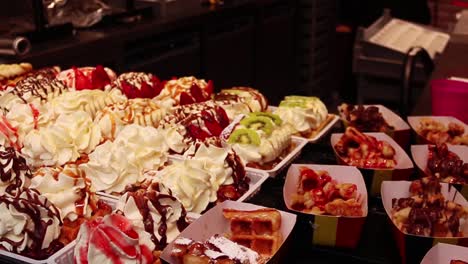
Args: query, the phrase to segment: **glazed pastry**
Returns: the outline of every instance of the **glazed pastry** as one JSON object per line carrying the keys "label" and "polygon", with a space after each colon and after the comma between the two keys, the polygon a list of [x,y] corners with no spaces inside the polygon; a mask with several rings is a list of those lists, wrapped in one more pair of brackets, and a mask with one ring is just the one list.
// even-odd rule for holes
{"label": "glazed pastry", "polygon": [[396,165],[395,154],[395,150],[388,142],[377,140],[375,137],[361,133],[355,127],[347,127],[346,131],[334,147],[338,154],[344,161],[347,165],[354,166],[361,168],[394,168]]}
{"label": "glazed pastry", "polygon": [[440,144],[445,143],[457,145],[468,145],[468,134],[465,133],[465,128],[461,125],[457,123],[450,122],[447,126],[440,122],[430,118],[421,118],[419,126],[417,129],[418,134],[419,134],[428,141],[434,144]]}
{"label": "glazed pastry", "polygon": [[330,120],[327,109],[323,102],[318,97],[294,96],[286,96],[284,100],[281,101],[278,107],[273,113],[277,115],[287,124],[293,127],[295,131],[294,133],[304,137],[309,138],[322,129]]}
{"label": "glazed pastry", "polygon": [[156,76],[149,73],[137,72],[128,72],[120,75],[115,81],[114,86],[121,90],[129,99],[140,98],[152,98],[159,95],[165,84],[165,83],[160,81]]}
{"label": "glazed pastry", "polygon": [[402,232],[415,235],[435,237],[463,237],[467,235],[462,232],[468,213],[468,209],[454,202],[445,199],[441,192],[441,186],[437,178],[429,178],[413,181],[410,188],[411,197],[406,198],[392,199],[392,206],[391,219]]}
{"label": "glazed pastry", "polygon": [[106,139],[114,140],[116,136],[126,125],[135,124],[142,126],[150,126],[157,127],[165,115],[167,110],[159,108],[151,99],[144,99],[139,98],[135,99],[130,99],[126,101],[110,105],[97,112],[95,121],[99,126],[101,130],[102,136]]}
{"label": "glazed pastry", "polygon": [[91,90],[96,89],[105,90],[116,78],[116,74],[110,69],[99,65],[95,67],[80,67],[82,68],[73,67],[70,69],[63,71],[58,74],[56,78],[64,83],[66,87],[76,91],[88,89]]}
{"label": "glazed pastry", "polygon": [[220,235],[215,235],[203,242],[198,242],[188,238],[178,238],[174,243],[174,247],[171,253],[172,256],[177,257],[180,263],[185,264],[204,263],[211,264],[264,264],[267,260],[254,251],[244,246],[238,244]]}
{"label": "glazed pastry", "polygon": [[203,102],[209,100],[214,88],[211,80],[207,83],[204,79],[198,79],[192,76],[189,76],[171,80],[165,83],[164,87],[158,95],[154,97],[154,101],[163,108],[169,108],[175,106],[184,105]]}
{"label": "glazed pastry", "polygon": [[281,160],[286,152],[288,152],[291,146],[291,135],[294,131],[292,127],[288,125],[283,125],[282,120],[279,116],[262,112],[254,112],[242,119],[229,134],[227,141],[242,160],[246,166],[263,169],[271,169]]}
{"label": "glazed pastry", "polygon": [[359,131],[364,132],[389,132],[395,129],[387,123],[383,117],[382,113],[379,112],[379,108],[375,106],[368,106],[366,107],[362,105],[351,105],[344,103],[338,107],[341,117],[348,122],[350,126],[356,127]]}
{"label": "glazed pastry", "polygon": [[265,112],[268,108],[268,102],[265,96],[259,92],[259,91],[249,87],[235,87],[228,89],[224,89],[222,90],[214,96],[214,100],[223,107],[231,121],[240,114],[244,114],[246,115],[253,112]]}
{"label": "glazed pastry", "polygon": [[292,199],[292,207],[296,210],[319,215],[350,216],[363,216],[362,205],[358,200],[357,187],[355,184],[347,183],[339,183],[330,176],[327,171],[315,171],[306,167],[301,167],[297,193],[293,194]]}
{"label": "glazed pastry", "polygon": [[440,145],[434,146],[429,145],[428,148],[429,153],[428,157],[427,166],[427,172],[431,175],[436,177],[444,182],[453,183],[466,184],[468,181],[468,163],[465,163],[459,156],[452,152],[448,150],[446,143]]}

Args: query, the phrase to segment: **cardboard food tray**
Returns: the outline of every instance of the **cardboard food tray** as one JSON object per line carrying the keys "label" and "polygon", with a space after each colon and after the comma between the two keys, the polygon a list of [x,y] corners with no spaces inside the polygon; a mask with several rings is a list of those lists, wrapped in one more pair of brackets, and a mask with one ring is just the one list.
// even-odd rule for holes
{"label": "cardboard food tray", "polygon": [[[395,168],[390,169],[378,168],[374,169],[370,168],[358,168],[361,172],[364,178],[369,195],[374,197],[380,195],[380,189],[382,181],[397,180],[407,180],[411,176],[414,167],[412,161],[406,153],[391,137],[384,133],[363,133],[372,136],[379,140],[388,142],[396,151],[395,158],[397,164]],[[331,135],[331,146],[332,146],[336,157],[339,164],[347,165],[341,157],[339,156],[334,147],[343,135],[342,133],[336,133]]]}
{"label": "cardboard food tray", "polygon": [[457,123],[463,126],[465,130],[465,134],[467,134],[468,132],[468,125],[467,125],[458,119],[454,117],[448,116],[408,116],[408,122],[413,131],[416,136],[416,143],[419,144],[433,144],[433,142],[430,142],[425,138],[420,135],[417,130],[419,128],[420,120],[424,118],[429,118],[434,120],[440,122],[446,126],[451,122]]}
{"label": "cardboard food tray", "polygon": [[[410,142],[411,133],[411,129],[409,125],[397,114],[386,107],[382,105],[362,105],[365,107],[374,106],[378,108],[384,119],[388,124],[394,128],[394,129],[385,133],[395,140],[402,148],[406,148]],[[342,118],[343,124],[346,128],[349,124],[348,121]]]}
{"label": "cardboard food tray", "polygon": [[[265,208],[265,207],[252,204],[230,201],[226,201],[220,204],[219,204],[211,209],[203,215],[195,222],[186,228],[178,237],[189,238],[198,241],[203,241],[208,239],[212,236],[216,234],[222,235],[230,232],[229,221],[223,217],[223,208],[230,208],[240,210],[253,210]],[[281,247],[291,233],[296,221],[296,215],[278,210],[281,214],[282,218],[281,231],[283,240],[280,246]],[[164,250],[161,255],[161,258],[171,264],[179,263],[177,259],[171,256],[171,252],[173,248],[173,243],[170,243]],[[280,251],[280,249],[276,252]]]}
{"label": "cardboard food tray", "polygon": [[[356,167],[332,165],[292,164],[288,170],[283,189],[283,198],[286,205],[289,210],[308,215],[313,226],[312,243],[316,245],[331,246],[351,248],[355,248],[358,244],[368,211],[367,192],[364,180],[361,173]],[[321,170],[327,171],[333,179],[340,183],[354,183],[357,187],[358,198],[362,203],[363,216],[359,217],[348,217],[325,215],[318,215],[295,210],[292,207],[292,194],[297,193],[300,177],[300,167],[306,167],[316,171]]]}
{"label": "cardboard food tray", "polygon": [[[427,176],[426,170],[427,168],[427,164],[429,152],[428,145],[412,145],[411,148],[412,157],[414,162],[419,169],[419,173],[422,177]],[[451,151],[459,156],[465,163],[468,162],[468,146],[451,145],[447,145],[449,151]],[[451,184],[467,199],[468,199],[468,184]]]}
{"label": "cardboard food tray", "polygon": [[[265,172],[246,171],[247,175],[250,179],[249,190],[236,201],[242,202],[247,200],[251,198],[260,191],[261,185],[268,179],[268,175]],[[115,206],[119,197],[114,195],[108,194],[104,192],[96,192],[101,197],[115,202]],[[196,219],[200,217],[200,214],[189,212],[187,214],[188,218]],[[184,160],[180,157],[170,157],[170,159],[177,160]]]}
{"label": "cardboard food tray", "polygon": [[444,243],[439,243],[431,248],[424,257],[421,264],[438,264],[443,263],[450,264],[450,260],[460,260],[468,262],[468,248]]}
{"label": "cardboard food tray", "polygon": [[[382,200],[384,207],[392,226],[393,232],[399,251],[403,263],[419,263],[430,248],[440,242],[468,246],[468,225],[467,221],[462,228],[463,232],[466,236],[457,238],[433,237],[428,237],[420,236],[404,233],[398,229],[391,219],[392,203],[392,198],[406,198],[411,196],[409,189],[411,182],[409,181],[383,181],[381,191]],[[451,200],[463,206],[468,207],[468,202],[455,188],[451,188],[449,184],[441,183],[442,187],[441,192],[447,200]]]}
{"label": "cardboard food tray", "polygon": [[[314,143],[320,140],[338,121],[340,119],[338,115],[332,114],[329,113],[326,120],[325,119],[326,124],[322,125],[320,130],[315,132],[312,136],[308,138],[297,135],[294,136],[305,139],[310,143]],[[277,108],[277,106],[269,106],[267,111],[274,112]]]}

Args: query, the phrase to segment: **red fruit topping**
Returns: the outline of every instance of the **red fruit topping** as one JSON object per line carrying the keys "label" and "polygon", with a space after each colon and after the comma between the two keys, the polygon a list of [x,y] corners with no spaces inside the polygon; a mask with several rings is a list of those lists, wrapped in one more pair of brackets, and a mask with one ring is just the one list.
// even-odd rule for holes
{"label": "red fruit topping", "polygon": [[75,89],[78,90],[91,89],[92,87],[92,83],[90,79],[82,72],[77,68],[76,67],[72,67],[75,77]]}
{"label": "red fruit topping", "polygon": [[216,121],[211,113],[205,110],[203,110],[202,113],[202,118],[204,121],[204,123],[208,130],[211,132],[212,136],[219,136],[221,133],[223,129],[223,127]]}
{"label": "red fruit topping", "polygon": [[[153,98],[153,88],[146,82],[142,82],[141,84],[141,88],[139,92],[140,96],[138,97],[145,98]],[[134,90],[138,90],[135,88],[134,88]],[[135,91],[137,92],[139,91]]]}
{"label": "red fruit topping", "polygon": [[136,231],[134,231],[132,225],[128,219],[121,215],[117,214],[113,214],[109,216],[112,224],[113,225],[119,228],[119,230],[120,230],[128,236],[133,239],[138,239],[138,235]]}
{"label": "red fruit topping", "polygon": [[321,187],[322,185],[322,187],[327,183],[332,181],[331,175],[330,177],[328,174],[322,174],[319,178],[319,183]]}
{"label": "red fruit topping", "polygon": [[189,124],[191,125],[188,125],[187,129],[189,133],[193,138],[203,141],[210,136],[207,132],[204,131],[199,127],[193,124]]}
{"label": "red fruit topping", "polygon": [[102,89],[107,85],[111,83],[111,81],[107,73],[102,65],[97,65],[93,71],[92,70],[91,76],[92,88],[95,89]]}
{"label": "red fruit topping", "polygon": [[217,106],[215,109],[216,113],[217,113],[217,117],[221,126],[223,127],[223,129],[229,125],[230,123],[229,119],[226,112],[225,111],[222,107]]}
{"label": "red fruit topping", "polygon": [[154,76],[152,76],[151,79],[151,81],[153,85],[153,95],[152,97],[158,96],[164,87],[165,83],[166,82],[161,82],[161,81],[158,77]]}
{"label": "red fruit topping", "polygon": [[203,92],[199,86],[195,83],[194,82],[190,88],[190,92],[192,96],[195,100],[195,102],[203,102],[207,100],[207,99],[203,94]]}
{"label": "red fruit topping", "polygon": [[120,84],[122,88],[125,95],[130,99],[138,98],[137,97],[137,92],[132,85],[127,82],[128,81],[122,80]]}
{"label": "red fruit topping", "polygon": [[182,92],[180,95],[180,105],[184,105],[191,104],[195,103],[194,99],[188,94],[186,92]]}
{"label": "red fruit topping", "polygon": [[212,81],[213,80],[209,80],[206,89],[205,87],[205,92],[209,95],[207,96],[211,96],[214,91],[214,85]]}
{"label": "red fruit topping", "polygon": [[302,181],[302,187],[304,192],[309,191],[316,188],[320,186],[319,183],[319,177],[317,173],[316,175],[316,172],[307,168],[301,168],[301,172],[300,170]]}

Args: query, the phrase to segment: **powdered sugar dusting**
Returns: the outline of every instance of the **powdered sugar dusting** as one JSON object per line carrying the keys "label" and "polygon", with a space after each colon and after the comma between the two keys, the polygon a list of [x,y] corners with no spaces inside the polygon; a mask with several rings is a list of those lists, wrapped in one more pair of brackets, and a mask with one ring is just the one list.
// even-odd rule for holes
{"label": "powdered sugar dusting", "polygon": [[[220,249],[220,251],[227,255],[231,259],[238,259],[242,263],[258,263],[259,255],[254,251],[246,247],[240,245],[222,236],[216,235],[210,238],[208,242]],[[206,250],[204,254],[207,254]]]}

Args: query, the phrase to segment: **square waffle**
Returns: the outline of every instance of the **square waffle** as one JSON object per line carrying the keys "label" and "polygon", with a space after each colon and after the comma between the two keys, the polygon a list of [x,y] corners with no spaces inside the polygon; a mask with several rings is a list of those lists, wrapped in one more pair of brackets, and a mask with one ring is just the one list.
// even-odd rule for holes
{"label": "square waffle", "polygon": [[281,244],[282,240],[280,226],[281,228],[281,215],[277,210],[268,208],[251,211],[243,211],[224,208],[223,213],[224,217],[230,221],[230,226],[231,234],[229,235],[229,239],[239,244],[249,248],[264,256],[273,256]]}

